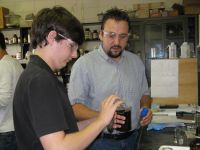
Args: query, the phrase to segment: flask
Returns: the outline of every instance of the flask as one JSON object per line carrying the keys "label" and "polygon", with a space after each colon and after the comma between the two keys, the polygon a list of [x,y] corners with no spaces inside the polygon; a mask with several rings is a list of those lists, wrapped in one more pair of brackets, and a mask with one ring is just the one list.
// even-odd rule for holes
{"label": "flask", "polygon": [[189,42],[183,42],[183,44],[181,46],[181,58],[186,58],[190,57],[190,47],[188,43]]}
{"label": "flask", "polygon": [[190,143],[190,150],[200,150],[200,127],[197,127],[196,130],[196,134],[195,139],[193,139]]}

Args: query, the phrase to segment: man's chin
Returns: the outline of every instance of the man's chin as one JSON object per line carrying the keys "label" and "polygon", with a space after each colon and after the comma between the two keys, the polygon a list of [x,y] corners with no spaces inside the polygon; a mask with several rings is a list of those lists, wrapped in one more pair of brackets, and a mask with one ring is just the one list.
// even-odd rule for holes
{"label": "man's chin", "polygon": [[113,54],[108,54],[108,56],[110,56],[112,58],[116,58],[121,56],[121,53],[115,54],[111,53]]}

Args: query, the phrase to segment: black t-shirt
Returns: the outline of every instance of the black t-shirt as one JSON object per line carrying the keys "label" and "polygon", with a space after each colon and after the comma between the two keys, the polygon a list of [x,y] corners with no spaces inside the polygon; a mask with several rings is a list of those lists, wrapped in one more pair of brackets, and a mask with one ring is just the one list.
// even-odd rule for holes
{"label": "black t-shirt", "polygon": [[65,131],[65,133],[69,133],[78,131],[78,129],[73,111],[70,103],[68,99],[67,92],[63,85],[57,78],[49,67],[39,56],[33,55],[30,60],[29,63],[19,79],[15,92],[14,99],[13,107],[14,119],[14,123],[19,150],[42,150],[43,148],[39,140],[41,136],[59,131]]}

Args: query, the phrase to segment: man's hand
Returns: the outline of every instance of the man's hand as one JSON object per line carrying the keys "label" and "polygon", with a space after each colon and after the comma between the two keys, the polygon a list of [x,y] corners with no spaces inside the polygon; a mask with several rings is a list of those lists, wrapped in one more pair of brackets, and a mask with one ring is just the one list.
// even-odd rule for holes
{"label": "man's hand", "polygon": [[142,118],[141,117],[140,124],[142,126],[146,126],[147,125],[151,122],[153,115],[151,109],[148,109],[148,111],[147,115]]}

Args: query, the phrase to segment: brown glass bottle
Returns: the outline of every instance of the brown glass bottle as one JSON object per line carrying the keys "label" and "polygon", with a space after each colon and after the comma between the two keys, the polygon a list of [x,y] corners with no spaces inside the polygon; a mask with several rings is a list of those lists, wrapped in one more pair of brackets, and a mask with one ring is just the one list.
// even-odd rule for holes
{"label": "brown glass bottle", "polygon": [[200,150],[200,127],[197,127],[196,130],[196,135],[195,139],[193,139],[190,143],[190,150]]}

